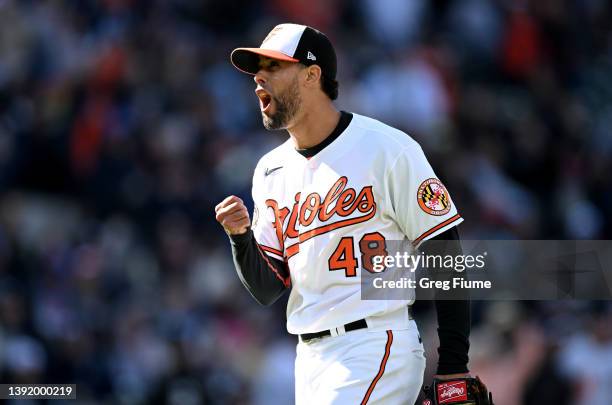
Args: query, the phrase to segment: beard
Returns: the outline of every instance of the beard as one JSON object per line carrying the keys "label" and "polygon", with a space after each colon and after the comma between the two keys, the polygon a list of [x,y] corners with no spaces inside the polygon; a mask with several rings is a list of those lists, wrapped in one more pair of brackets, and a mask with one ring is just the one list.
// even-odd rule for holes
{"label": "beard", "polygon": [[262,112],[263,125],[268,130],[277,130],[286,129],[299,110],[301,103],[301,98],[299,92],[298,79],[296,77],[286,90],[277,97],[271,97],[275,104],[275,113],[268,115]]}

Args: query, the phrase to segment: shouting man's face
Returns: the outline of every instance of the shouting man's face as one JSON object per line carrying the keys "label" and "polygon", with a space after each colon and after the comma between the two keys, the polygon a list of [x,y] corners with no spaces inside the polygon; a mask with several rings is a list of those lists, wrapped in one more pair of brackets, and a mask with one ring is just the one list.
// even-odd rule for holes
{"label": "shouting man's face", "polygon": [[269,130],[285,129],[289,127],[301,107],[301,98],[298,74],[301,68],[301,64],[282,61],[260,56],[259,70],[254,77],[257,87],[255,91],[260,101],[260,106],[264,127]]}

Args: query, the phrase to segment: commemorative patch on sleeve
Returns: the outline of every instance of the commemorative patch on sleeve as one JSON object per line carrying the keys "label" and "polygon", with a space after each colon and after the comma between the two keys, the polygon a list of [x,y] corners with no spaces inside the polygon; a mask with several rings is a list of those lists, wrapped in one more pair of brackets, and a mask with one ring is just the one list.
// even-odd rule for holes
{"label": "commemorative patch on sleeve", "polygon": [[431,215],[439,216],[447,214],[451,208],[451,201],[448,192],[442,183],[437,178],[431,178],[422,182],[418,189],[417,196],[418,203],[422,210]]}

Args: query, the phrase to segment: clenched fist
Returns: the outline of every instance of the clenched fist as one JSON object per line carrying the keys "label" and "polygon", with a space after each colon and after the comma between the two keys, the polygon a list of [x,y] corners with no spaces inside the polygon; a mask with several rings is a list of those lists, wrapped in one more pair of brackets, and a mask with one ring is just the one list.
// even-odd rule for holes
{"label": "clenched fist", "polygon": [[250,225],[250,218],[246,207],[240,198],[232,195],[226,198],[215,207],[216,219],[223,227],[227,233],[231,235],[244,234]]}

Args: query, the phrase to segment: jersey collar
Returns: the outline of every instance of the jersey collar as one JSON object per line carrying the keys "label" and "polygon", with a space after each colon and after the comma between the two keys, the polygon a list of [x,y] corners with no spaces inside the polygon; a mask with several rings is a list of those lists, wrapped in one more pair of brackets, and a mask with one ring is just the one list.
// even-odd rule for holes
{"label": "jersey collar", "polygon": [[338,138],[346,129],[349,125],[353,118],[353,114],[345,111],[340,111],[341,115],[339,121],[337,125],[331,133],[320,143],[312,147],[303,149],[295,149],[298,153],[308,159],[312,158],[328,146]]}

